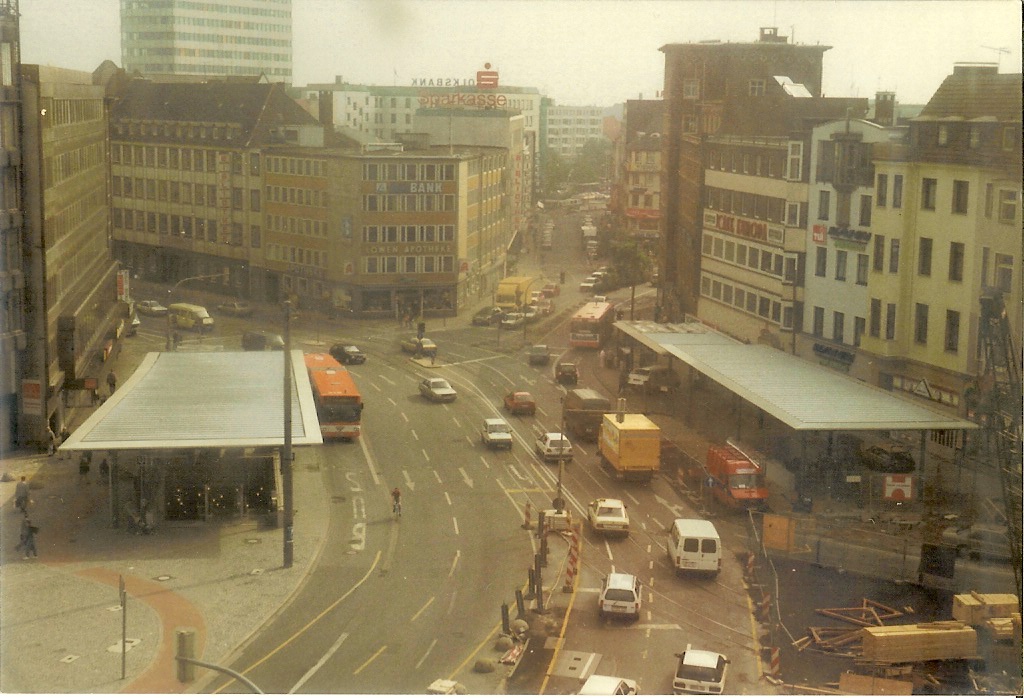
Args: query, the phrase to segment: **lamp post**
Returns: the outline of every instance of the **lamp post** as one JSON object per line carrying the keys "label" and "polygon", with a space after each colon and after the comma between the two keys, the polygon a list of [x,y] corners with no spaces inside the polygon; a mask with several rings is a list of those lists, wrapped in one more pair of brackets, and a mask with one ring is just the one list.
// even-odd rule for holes
{"label": "lamp post", "polygon": [[283,568],[291,568],[293,564],[293,511],[292,432],[291,397],[291,343],[290,326],[292,313],[290,301],[284,301],[284,377],[283,381],[284,439],[281,454],[282,487],[283,491]]}

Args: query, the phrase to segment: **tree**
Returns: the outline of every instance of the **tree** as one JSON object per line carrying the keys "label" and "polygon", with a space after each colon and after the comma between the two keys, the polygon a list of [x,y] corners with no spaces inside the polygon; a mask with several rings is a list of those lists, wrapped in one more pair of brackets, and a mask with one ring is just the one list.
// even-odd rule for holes
{"label": "tree", "polygon": [[549,150],[546,154],[543,167],[542,180],[542,190],[547,198],[552,198],[559,187],[566,183],[569,173],[569,169],[568,165],[565,161],[558,153]]}
{"label": "tree", "polygon": [[606,138],[592,138],[584,143],[574,162],[570,178],[572,182],[582,183],[603,181],[608,179],[611,171],[612,156],[612,143]]}

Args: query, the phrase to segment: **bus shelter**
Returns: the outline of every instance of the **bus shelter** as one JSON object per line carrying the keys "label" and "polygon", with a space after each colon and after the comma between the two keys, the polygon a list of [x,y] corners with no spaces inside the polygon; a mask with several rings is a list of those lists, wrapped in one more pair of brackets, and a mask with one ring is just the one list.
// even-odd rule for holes
{"label": "bus shelter", "polygon": [[[280,452],[285,436],[284,354],[279,352],[161,352],[148,354],[137,369],[61,446],[60,451],[78,454],[108,484],[111,521],[114,527],[127,523],[147,528],[167,520],[206,520],[216,515],[277,514],[281,489]],[[317,415],[301,351],[291,351],[291,445],[302,446],[323,443]]]}

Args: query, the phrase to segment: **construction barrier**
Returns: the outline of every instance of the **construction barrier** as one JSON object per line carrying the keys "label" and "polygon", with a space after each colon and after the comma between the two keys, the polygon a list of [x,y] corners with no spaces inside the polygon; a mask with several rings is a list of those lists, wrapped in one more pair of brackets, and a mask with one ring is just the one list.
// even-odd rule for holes
{"label": "construction barrier", "polygon": [[770,617],[771,603],[772,598],[771,594],[767,592],[763,592],[762,597],[758,605],[758,614],[761,620],[767,621]]}
{"label": "construction barrier", "polygon": [[771,647],[770,650],[769,673],[772,677],[781,678],[780,653],[780,647]]}
{"label": "construction barrier", "polygon": [[579,551],[579,532],[577,527],[570,528],[568,558],[566,568],[566,573],[565,582],[563,586],[563,592],[571,592],[578,569]]}
{"label": "construction barrier", "polygon": [[746,574],[749,579],[754,578],[756,559],[756,555],[751,551],[748,555],[746,566]]}
{"label": "construction barrier", "polygon": [[524,520],[522,528],[528,530],[532,528],[531,516],[532,516],[531,508],[531,504],[528,500],[525,505],[524,516]]}

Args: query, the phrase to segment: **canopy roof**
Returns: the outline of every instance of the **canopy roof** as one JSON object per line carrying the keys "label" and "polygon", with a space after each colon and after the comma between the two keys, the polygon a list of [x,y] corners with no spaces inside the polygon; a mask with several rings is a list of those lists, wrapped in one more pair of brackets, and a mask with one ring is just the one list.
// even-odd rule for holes
{"label": "canopy roof", "polygon": [[[60,448],[67,451],[213,448],[274,447],[284,445],[283,375],[284,361],[282,352],[161,352],[148,354],[130,378],[71,435]],[[323,443],[314,402],[301,351],[291,351],[292,380],[292,444],[297,446]]]}
{"label": "canopy roof", "polygon": [[803,359],[764,345],[747,345],[731,339],[699,323],[685,323],[681,325],[661,325],[649,322],[617,322],[615,327],[661,355],[668,355],[680,360],[795,430],[827,430],[842,431],[875,430],[976,429],[975,423],[949,415]]}

